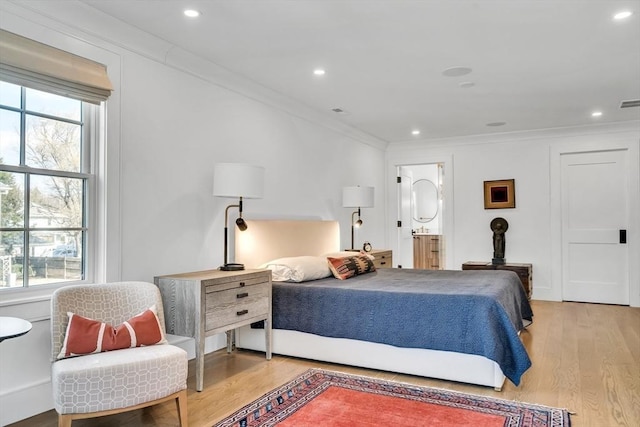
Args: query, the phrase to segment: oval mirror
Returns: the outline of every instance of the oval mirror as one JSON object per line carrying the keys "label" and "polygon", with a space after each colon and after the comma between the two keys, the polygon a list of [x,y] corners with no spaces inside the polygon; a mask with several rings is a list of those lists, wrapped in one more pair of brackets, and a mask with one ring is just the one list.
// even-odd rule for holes
{"label": "oval mirror", "polygon": [[415,181],[412,185],[413,211],[413,219],[418,222],[425,223],[432,221],[437,216],[439,208],[438,191],[437,187],[432,181],[425,179],[420,179]]}

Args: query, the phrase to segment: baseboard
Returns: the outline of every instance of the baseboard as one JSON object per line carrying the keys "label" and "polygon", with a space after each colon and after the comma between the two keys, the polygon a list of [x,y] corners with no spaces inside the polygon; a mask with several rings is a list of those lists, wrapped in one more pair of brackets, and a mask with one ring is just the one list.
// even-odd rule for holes
{"label": "baseboard", "polygon": [[3,426],[25,419],[49,410],[53,408],[52,388],[50,378],[40,383],[34,384],[30,384],[0,396],[0,425]]}

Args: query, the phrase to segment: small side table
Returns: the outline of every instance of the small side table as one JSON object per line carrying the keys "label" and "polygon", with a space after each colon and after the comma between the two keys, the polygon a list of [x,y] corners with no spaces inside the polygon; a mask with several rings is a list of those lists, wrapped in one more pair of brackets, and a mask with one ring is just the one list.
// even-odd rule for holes
{"label": "small side table", "polygon": [[30,331],[33,325],[28,321],[20,318],[12,317],[0,317],[0,342],[4,341],[5,339],[9,339],[18,337],[24,335]]}
{"label": "small side table", "polygon": [[227,351],[231,353],[233,342],[233,331],[239,327],[263,320],[266,345],[266,359],[271,360],[272,326],[272,294],[271,271],[263,269],[226,271],[214,270],[176,274],[155,277],[154,282],[161,291],[164,308],[166,329],[168,333],[195,338],[196,366],[196,391],[202,391],[204,383],[204,368],[205,338],[223,332],[227,332]]}
{"label": "small side table", "polygon": [[369,252],[370,256],[371,254],[375,258],[373,262],[376,269],[383,268],[392,268],[393,266],[392,254],[392,250],[386,249],[374,249]]}
{"label": "small side table", "polygon": [[532,293],[532,264],[524,263],[493,264],[490,262],[478,262],[470,261],[462,264],[462,270],[508,270],[517,273],[528,299],[531,299]]}

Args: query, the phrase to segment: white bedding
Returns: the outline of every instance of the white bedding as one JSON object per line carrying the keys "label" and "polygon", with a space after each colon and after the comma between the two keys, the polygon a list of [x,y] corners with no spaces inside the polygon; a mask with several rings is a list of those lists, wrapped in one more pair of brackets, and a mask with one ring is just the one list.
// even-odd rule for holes
{"label": "white bedding", "polygon": [[[496,362],[484,357],[460,353],[421,349],[395,347],[383,344],[340,338],[331,338],[295,331],[274,329],[272,337],[272,353],[328,362],[420,376],[468,383],[492,387],[499,391],[506,379]],[[236,347],[260,351],[265,351],[264,331],[246,326],[236,330]]]}

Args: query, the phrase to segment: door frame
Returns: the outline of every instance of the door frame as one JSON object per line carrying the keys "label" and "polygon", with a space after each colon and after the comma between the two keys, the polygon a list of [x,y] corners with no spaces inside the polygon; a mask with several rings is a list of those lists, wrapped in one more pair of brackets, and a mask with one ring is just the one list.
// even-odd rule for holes
{"label": "door frame", "polygon": [[[444,200],[444,204],[442,220],[442,234],[446,247],[443,268],[454,269],[460,268],[454,264],[454,254],[455,248],[453,244],[454,240],[455,227],[453,226],[454,216],[453,172],[453,158],[452,154],[432,155],[425,155],[417,152],[409,151],[387,156],[387,167],[385,180],[386,184],[387,204],[387,216],[389,223],[387,230],[387,242],[391,243],[391,248],[394,252],[398,252],[397,208],[398,194],[397,173],[398,167],[428,164],[442,164],[444,169],[443,186],[442,196]],[[394,267],[398,264],[394,260]]]}
{"label": "door frame", "polygon": [[[397,251],[394,250],[394,254],[395,266],[402,266],[402,268],[413,268],[413,239],[411,239],[411,247],[407,241],[403,241],[403,234],[401,228],[407,227],[412,228],[412,211],[413,205],[411,197],[409,195],[409,210],[408,214],[409,218],[409,224],[404,224],[405,217],[403,215],[403,209],[402,211],[404,191],[402,191],[405,178],[411,178],[407,184],[410,193],[413,181],[413,172],[410,166],[402,165],[397,168],[397,174],[398,178],[402,178],[402,182],[398,182],[397,203],[397,208],[396,219],[403,222],[403,227],[396,227],[396,239]],[[410,257],[403,252],[412,252]],[[403,169],[408,172],[405,174],[400,173]]]}
{"label": "door frame", "polygon": [[627,150],[628,170],[628,200],[629,204],[627,238],[628,253],[629,301],[631,306],[640,308],[640,263],[633,261],[640,259],[640,142],[637,132],[621,131],[620,132],[602,133],[564,138],[562,142],[550,145],[550,216],[551,244],[551,277],[553,285],[551,291],[553,299],[562,301],[563,274],[562,251],[562,211],[561,188],[561,156],[569,154],[621,150]]}

